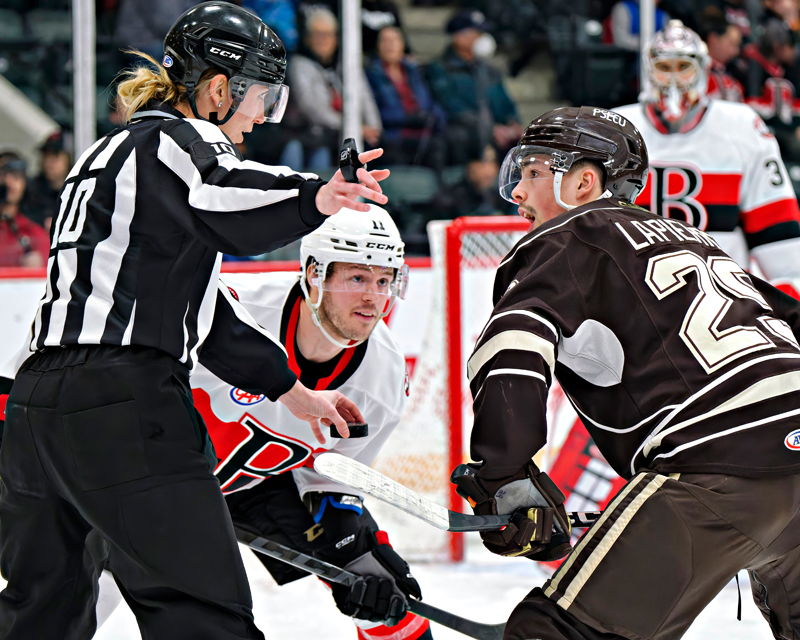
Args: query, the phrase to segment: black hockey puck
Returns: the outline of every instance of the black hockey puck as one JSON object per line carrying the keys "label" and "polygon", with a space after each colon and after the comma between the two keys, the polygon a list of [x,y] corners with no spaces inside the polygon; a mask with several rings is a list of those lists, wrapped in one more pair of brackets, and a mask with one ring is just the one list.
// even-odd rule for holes
{"label": "black hockey puck", "polygon": [[[368,436],[368,423],[346,423],[350,432],[350,438],[360,438]],[[330,436],[333,438],[339,438],[343,437],[339,433],[335,425],[330,425]]]}

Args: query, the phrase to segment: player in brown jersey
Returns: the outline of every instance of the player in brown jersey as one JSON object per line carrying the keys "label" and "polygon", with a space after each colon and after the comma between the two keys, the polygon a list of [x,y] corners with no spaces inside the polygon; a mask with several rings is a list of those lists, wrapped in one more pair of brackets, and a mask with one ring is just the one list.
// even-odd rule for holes
{"label": "player in brown jersey", "polygon": [[700,611],[740,569],[749,569],[754,596],[776,638],[800,638],[800,349],[800,307],[795,300],[742,270],[707,234],[679,221],[660,218],[631,204],[647,180],[647,151],[638,130],[616,113],[589,107],[552,110],[531,123],[501,168],[501,193],[519,205],[520,214],[532,221],[531,229],[502,262],[496,275],[493,312],[468,363],[475,418],[470,455],[478,462],[452,477],[478,514],[512,514],[512,524],[501,531],[481,534],[494,553],[548,560],[562,557],[569,549],[569,527],[559,489],[530,460],[546,442],[546,402],[549,386],[556,377],[611,466],[629,481],[542,589],[534,589],[512,613],[504,637],[510,640],[668,640],[680,638]]}

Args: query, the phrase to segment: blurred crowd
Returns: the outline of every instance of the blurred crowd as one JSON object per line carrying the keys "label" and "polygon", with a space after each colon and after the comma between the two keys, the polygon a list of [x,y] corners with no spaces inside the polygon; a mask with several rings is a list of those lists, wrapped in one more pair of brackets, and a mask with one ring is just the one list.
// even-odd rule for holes
{"label": "blurred crowd", "polygon": [[[425,224],[431,219],[515,213],[496,191],[497,174],[504,155],[518,141],[525,125],[507,87],[509,79],[529,71],[542,54],[549,56],[555,73],[552,100],[612,107],[636,101],[639,91],[639,0],[573,0],[563,3],[544,3],[531,0],[412,0],[415,5],[442,5],[452,9],[441,36],[447,42],[442,54],[422,65],[410,44],[396,0],[362,0],[363,73],[360,78],[362,134],[366,148],[381,146],[386,150],[380,164],[392,168],[390,210],[407,238],[410,252],[426,252]],[[800,162],[800,62],[800,0],[656,0],[656,28],[663,27],[670,18],[678,18],[702,35],[713,61],[709,76],[710,97],[752,104],[777,136],[786,162]],[[289,53],[287,77],[291,100],[282,124],[256,127],[240,147],[246,158],[332,176],[342,135],[343,98],[339,0],[234,0],[259,16],[280,35]],[[0,145],[0,265],[41,264],[48,254],[42,243],[57,205],[57,193],[71,163],[68,131],[51,136],[41,148],[41,172],[33,179],[20,155]],[[135,48],[161,60],[163,35],[182,12],[195,4],[195,0],[97,0],[99,134],[121,125],[115,106],[114,78],[133,59],[122,51]],[[67,129],[72,115],[59,106],[58,96],[37,94],[33,70],[15,79],[12,68],[25,55],[0,28],[0,71]],[[68,0],[4,0],[0,25],[13,13],[22,16],[25,36],[41,28],[42,16],[68,12]],[[58,48],[60,40],[53,34],[49,45]],[[36,68],[47,62],[39,56]]]}

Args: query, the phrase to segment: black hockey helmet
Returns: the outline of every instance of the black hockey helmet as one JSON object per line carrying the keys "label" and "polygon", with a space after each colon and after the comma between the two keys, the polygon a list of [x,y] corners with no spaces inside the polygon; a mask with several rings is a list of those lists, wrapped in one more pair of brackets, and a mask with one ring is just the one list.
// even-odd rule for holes
{"label": "black hockey helmet", "polygon": [[[256,110],[262,110],[266,121],[280,122],[288,97],[288,88],[284,84],[286,65],[286,51],[279,37],[253,13],[228,2],[216,0],[196,5],[179,17],[165,37],[163,65],[171,79],[187,88],[187,96],[196,117],[200,118],[196,108],[194,90],[203,72],[210,68],[217,69],[228,77],[229,90],[233,105],[219,125],[225,122],[238,110],[248,110],[248,115],[257,116]],[[249,88],[254,85],[265,87],[267,91],[258,90],[258,101],[253,98],[245,102]],[[246,102],[254,103],[243,107]]]}
{"label": "black hockey helmet", "polygon": [[547,112],[530,123],[524,132],[519,144],[509,152],[501,167],[500,178],[500,193],[507,200],[514,202],[510,192],[522,178],[522,168],[527,158],[542,154],[551,156],[547,163],[556,179],[556,198],[560,205],[569,208],[561,201],[560,190],[561,178],[577,160],[595,160],[604,167],[606,174],[605,189],[607,194],[633,203],[646,184],[648,169],[648,154],[643,138],[636,127],[621,115],[605,109],[585,107],[564,107]]}

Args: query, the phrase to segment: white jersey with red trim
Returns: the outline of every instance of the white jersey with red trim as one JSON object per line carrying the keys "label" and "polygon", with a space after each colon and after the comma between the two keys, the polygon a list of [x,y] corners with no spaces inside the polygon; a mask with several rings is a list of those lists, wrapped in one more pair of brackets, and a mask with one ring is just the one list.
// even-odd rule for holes
{"label": "white jersey with red trim", "polygon": [[[369,433],[365,438],[331,439],[327,428],[322,429],[327,441],[323,445],[317,442],[308,423],[296,418],[281,404],[228,385],[201,365],[197,367],[191,378],[195,406],[204,418],[220,462],[215,472],[225,493],[251,488],[269,476],[291,471],[301,495],[311,491],[321,491],[353,493],[350,489],[324,479],[313,470],[313,458],[323,451],[334,451],[370,466],[400,420],[407,394],[404,356],[384,322],[380,321],[368,340],[357,347],[345,350],[330,363],[330,371],[309,383],[318,389],[337,389],[357,404],[368,424]],[[308,382],[307,370],[300,372],[294,337],[300,305],[304,304],[299,286],[300,273],[277,272],[257,274],[225,274],[224,281],[232,293],[262,327],[279,338],[289,354],[289,364],[304,382]]]}
{"label": "white jersey with red trim", "polygon": [[635,202],[663,216],[682,219],[711,234],[724,250],[746,269],[752,256],[767,279],[800,278],[800,213],[794,191],[775,139],[760,117],[751,107],[739,103],[711,100],[705,112],[694,127],[684,133],[668,134],[651,105],[633,104],[613,109],[639,128],[647,146],[650,165],[647,186]]}

